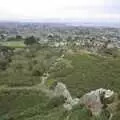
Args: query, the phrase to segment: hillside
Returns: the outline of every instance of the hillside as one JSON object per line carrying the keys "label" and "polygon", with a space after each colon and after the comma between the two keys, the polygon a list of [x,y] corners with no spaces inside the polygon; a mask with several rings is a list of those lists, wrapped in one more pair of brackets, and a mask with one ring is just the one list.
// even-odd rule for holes
{"label": "hillside", "polygon": [[[108,120],[104,115],[99,118],[92,117],[87,109],[81,106],[78,107],[68,112],[63,107],[63,102],[62,98],[52,98],[46,95],[45,90],[44,92],[43,86],[40,86],[41,81],[44,73],[48,72],[49,76],[45,82],[47,89],[53,89],[55,83],[59,81],[64,83],[67,87],[73,97],[80,97],[89,91],[94,90],[100,88],[104,88],[113,90],[119,93],[120,89],[119,85],[120,85],[120,57],[112,58],[114,57],[105,57],[97,55],[87,53],[79,52],[81,51],[72,53],[64,52],[64,56],[60,59],[61,53],[61,49],[51,48],[32,47],[29,50],[25,49],[17,49],[12,57],[12,62],[8,64],[7,70],[1,70],[0,75],[0,120],[79,120],[84,118],[84,120]],[[116,114],[112,120],[119,120],[120,111],[118,110]]]}

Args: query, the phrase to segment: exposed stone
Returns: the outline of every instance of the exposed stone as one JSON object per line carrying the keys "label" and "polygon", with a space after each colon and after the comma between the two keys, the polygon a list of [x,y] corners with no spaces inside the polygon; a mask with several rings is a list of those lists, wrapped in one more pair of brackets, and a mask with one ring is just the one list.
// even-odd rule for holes
{"label": "exposed stone", "polygon": [[95,90],[92,91],[84,95],[79,99],[80,98],[74,98],[74,99],[72,98],[70,93],[67,88],[66,85],[60,82],[58,82],[54,90],[54,95],[57,96],[63,96],[65,100],[65,103],[63,105],[64,108],[69,111],[70,110],[75,106],[77,105],[81,105],[80,104],[85,106],[87,109],[91,111],[92,115],[96,116],[100,115],[103,110],[104,108],[105,110],[108,106],[108,105],[112,103],[114,99],[114,92],[110,90],[107,90],[102,88]]}
{"label": "exposed stone", "polygon": [[64,103],[63,106],[66,110],[70,111],[72,109],[72,105],[67,103]]}
{"label": "exposed stone", "polygon": [[66,103],[71,103],[72,102],[72,98],[71,95],[67,89],[65,85],[66,84],[64,84],[60,82],[58,82],[55,88],[54,93],[55,91],[55,96],[64,96],[64,97],[66,101]]}
{"label": "exposed stone", "polygon": [[71,95],[66,86],[64,86],[66,85],[60,82],[58,82],[55,88],[54,93],[55,91],[55,96],[63,96],[65,98],[65,102],[63,106],[66,110],[71,110],[73,106],[74,106],[78,104],[80,100],[78,98],[72,99]]}
{"label": "exposed stone", "polygon": [[114,92],[110,90],[106,90],[106,89],[101,88],[90,92],[86,94],[81,98],[80,99],[80,104],[84,104],[88,109],[90,109],[93,115],[99,115],[100,114],[102,110],[105,105],[109,104],[109,102],[107,103],[106,101],[110,99],[110,98],[114,96]]}
{"label": "exposed stone", "polygon": [[69,111],[70,110],[74,107],[74,106],[79,104],[80,99],[76,98],[75,99],[71,99],[73,100],[69,103],[65,102],[63,106],[64,106],[65,109]]}

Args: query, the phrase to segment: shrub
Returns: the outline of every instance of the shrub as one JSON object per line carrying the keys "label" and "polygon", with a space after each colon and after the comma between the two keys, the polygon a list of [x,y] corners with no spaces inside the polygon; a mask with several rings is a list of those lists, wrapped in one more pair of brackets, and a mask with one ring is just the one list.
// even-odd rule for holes
{"label": "shrub", "polygon": [[47,104],[48,108],[50,108],[51,109],[59,106],[63,104],[64,102],[65,101],[63,96],[58,96],[60,97],[54,97],[50,99],[48,105]]}
{"label": "shrub", "polygon": [[32,75],[35,76],[42,76],[43,74],[43,72],[37,69],[35,69],[32,71]]}
{"label": "shrub", "polygon": [[48,79],[46,83],[47,87],[51,89],[54,89],[55,85],[56,87],[57,81],[53,79]]}
{"label": "shrub", "polygon": [[119,56],[119,52],[117,48],[112,48],[110,49],[104,48],[103,51],[104,54],[109,55],[113,57],[114,57],[114,58]]}
{"label": "shrub", "polygon": [[33,44],[38,43],[38,40],[33,36],[29,36],[31,37],[27,37],[24,42],[24,44],[28,45],[32,45]]}

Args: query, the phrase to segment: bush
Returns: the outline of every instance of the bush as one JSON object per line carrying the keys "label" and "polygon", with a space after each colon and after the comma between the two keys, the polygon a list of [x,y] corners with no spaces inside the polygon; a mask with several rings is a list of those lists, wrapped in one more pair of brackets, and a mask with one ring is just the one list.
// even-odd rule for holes
{"label": "bush", "polygon": [[33,36],[29,36],[31,37],[27,37],[24,42],[24,44],[28,45],[32,45],[33,44],[38,43],[38,40]]}
{"label": "bush", "polygon": [[115,114],[112,118],[112,120],[120,120],[120,112],[119,112]]}
{"label": "bush", "polygon": [[44,73],[39,70],[35,69],[32,71],[32,75],[35,76],[42,76],[43,74]]}
{"label": "bush", "polygon": [[53,88],[57,85],[57,81],[53,79],[48,79],[46,82],[47,87],[51,89],[55,89]]}
{"label": "bush", "polygon": [[119,56],[119,52],[117,48],[113,48],[109,49],[105,48],[104,50],[103,48],[103,53],[104,53],[113,57],[114,57],[114,58]]}
{"label": "bush", "polygon": [[5,70],[9,62],[8,60],[0,60],[0,68],[1,70]]}
{"label": "bush", "polygon": [[69,120],[93,120],[91,119],[92,117],[90,111],[84,107],[83,108],[79,108],[79,106],[77,109],[73,109],[71,114],[69,116]]}
{"label": "bush", "polygon": [[32,75],[35,76],[42,76],[44,73],[46,69],[45,68],[45,67],[42,62],[39,62],[39,63],[35,65],[36,64],[32,64],[33,66]]}
{"label": "bush", "polygon": [[47,106],[47,107],[51,109],[59,106],[63,104],[64,102],[65,101],[63,96],[58,96],[60,97],[55,97],[51,98]]}

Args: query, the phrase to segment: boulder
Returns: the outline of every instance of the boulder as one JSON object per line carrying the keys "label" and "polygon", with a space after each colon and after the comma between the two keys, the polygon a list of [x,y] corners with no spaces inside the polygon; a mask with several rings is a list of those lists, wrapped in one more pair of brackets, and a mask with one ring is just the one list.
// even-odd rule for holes
{"label": "boulder", "polygon": [[67,89],[66,85],[60,82],[58,82],[56,86],[54,92],[56,97],[57,96],[63,96],[65,99],[66,103],[71,103],[72,102],[72,98],[70,93]]}
{"label": "boulder", "polygon": [[63,107],[67,110],[69,111],[70,110],[73,108],[75,107],[73,106],[83,105],[89,110],[91,111],[92,115],[97,116],[101,114],[103,110],[105,110],[108,106],[109,104],[113,103],[114,99],[114,97],[115,93],[113,91],[104,89],[102,88],[96,90],[90,91],[92,92],[87,93],[80,98],[74,98],[74,99],[72,98],[70,93],[67,88],[66,85],[60,82],[58,82],[54,90],[54,96],[63,96],[65,101],[64,102]]}
{"label": "boulder", "polygon": [[74,107],[73,106],[77,105],[79,103],[79,99],[77,98],[73,99],[71,96],[71,95],[66,86],[66,85],[60,82],[58,82],[55,88],[54,92],[55,96],[63,96],[65,100],[65,103],[63,105],[64,108],[69,111],[70,110]]}
{"label": "boulder", "polygon": [[[106,89],[101,88],[96,90],[95,90],[88,93],[84,95],[82,95],[84,96],[80,98],[80,104],[84,104],[92,113],[92,114],[96,116],[99,115],[104,107],[107,107],[107,104],[110,104],[110,102],[109,99],[110,101],[112,97],[113,99],[114,93],[114,92],[110,90],[106,90]],[[108,100],[109,102],[107,102]]]}

